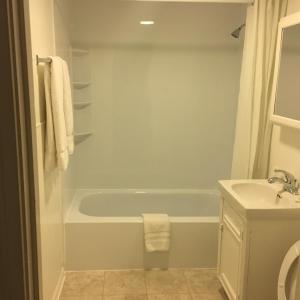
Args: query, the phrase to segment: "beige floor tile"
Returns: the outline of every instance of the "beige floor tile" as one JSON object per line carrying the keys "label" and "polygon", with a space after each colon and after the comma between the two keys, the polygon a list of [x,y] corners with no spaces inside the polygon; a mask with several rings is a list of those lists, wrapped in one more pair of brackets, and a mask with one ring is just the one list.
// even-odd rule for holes
{"label": "beige floor tile", "polygon": [[[80,300],[96,300],[100,298],[82,298],[82,296],[100,296],[103,294],[104,276],[104,272],[100,271],[90,271],[86,272],[67,272],[65,281],[61,295],[61,299],[64,299],[68,297],[81,297]],[[70,300],[77,300],[76,298]]]}
{"label": "beige floor tile", "polygon": [[104,299],[102,300],[148,300],[147,296],[145,295],[118,295],[116,296],[104,296]]}
{"label": "beige floor tile", "polygon": [[147,290],[148,294],[171,294],[188,293],[188,289],[185,278],[183,270],[155,270],[151,271],[147,271],[145,274],[146,276],[146,280]]}
{"label": "beige floor tile", "polygon": [[148,295],[148,300],[192,300],[191,296],[188,294],[151,294],[153,295]]}
{"label": "beige floor tile", "polygon": [[104,295],[146,295],[146,289],[144,271],[137,271],[133,270],[131,271],[109,271],[105,272]]}
{"label": "beige floor tile", "polygon": [[218,294],[218,291],[221,287],[219,282],[217,278],[217,275],[215,270],[202,269],[203,270],[200,269],[196,270],[186,270],[185,273],[191,293],[196,294],[208,294],[208,295],[212,293],[214,294]]}

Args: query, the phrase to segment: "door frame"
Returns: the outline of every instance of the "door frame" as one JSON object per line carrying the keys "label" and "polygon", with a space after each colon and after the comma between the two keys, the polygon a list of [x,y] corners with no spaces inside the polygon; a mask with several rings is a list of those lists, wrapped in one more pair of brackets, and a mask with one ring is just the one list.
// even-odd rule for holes
{"label": "door frame", "polygon": [[27,59],[28,55],[26,45],[26,24],[25,1],[11,0],[2,0],[0,4],[0,57],[1,61],[0,78],[0,256],[1,276],[0,285],[0,299],[13,300],[39,300],[38,257],[36,215],[36,197],[34,167],[32,120],[32,109],[30,99],[30,91]]}

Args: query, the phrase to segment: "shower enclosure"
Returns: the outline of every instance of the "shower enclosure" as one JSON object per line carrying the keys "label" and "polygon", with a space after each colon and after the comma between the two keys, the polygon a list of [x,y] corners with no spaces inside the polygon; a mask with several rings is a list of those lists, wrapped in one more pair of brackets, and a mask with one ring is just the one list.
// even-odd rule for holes
{"label": "shower enclosure", "polygon": [[[216,190],[217,180],[230,177],[236,111],[243,40],[243,31],[239,32],[240,39],[233,38],[230,33],[245,21],[245,6],[240,4],[206,4],[202,3],[78,0],[56,2],[55,13],[56,44],[57,54],[68,60],[73,76],[76,148],[64,180],[64,196],[66,255],[66,265],[68,270],[89,269],[133,268],[146,266],[207,267],[216,267],[218,223],[218,194]],[[148,256],[144,253],[141,214],[146,212],[169,213],[172,225],[172,239],[170,254]]]}

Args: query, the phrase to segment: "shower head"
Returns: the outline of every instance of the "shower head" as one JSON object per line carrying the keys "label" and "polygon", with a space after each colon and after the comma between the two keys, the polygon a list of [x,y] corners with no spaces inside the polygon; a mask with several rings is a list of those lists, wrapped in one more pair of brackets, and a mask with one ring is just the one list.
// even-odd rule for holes
{"label": "shower head", "polygon": [[235,38],[239,38],[241,31],[246,25],[245,23],[243,24],[236,29],[231,33],[231,37],[232,36]]}

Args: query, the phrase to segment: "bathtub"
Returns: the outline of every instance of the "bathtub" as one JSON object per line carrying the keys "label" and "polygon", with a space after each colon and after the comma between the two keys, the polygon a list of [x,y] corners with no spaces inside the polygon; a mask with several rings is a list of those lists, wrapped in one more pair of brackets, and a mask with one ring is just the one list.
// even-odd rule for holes
{"label": "bathtub", "polygon": [[[174,190],[98,190],[77,190],[65,220],[65,257],[67,270],[88,270],[119,269],[184,267],[207,268],[216,267],[217,261],[219,195],[217,191],[211,190],[192,190],[188,189]],[[142,213],[166,213],[170,216],[171,228],[171,246],[169,252],[146,253],[144,249]]]}

